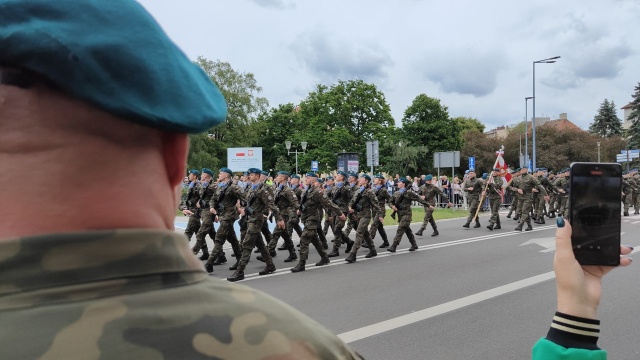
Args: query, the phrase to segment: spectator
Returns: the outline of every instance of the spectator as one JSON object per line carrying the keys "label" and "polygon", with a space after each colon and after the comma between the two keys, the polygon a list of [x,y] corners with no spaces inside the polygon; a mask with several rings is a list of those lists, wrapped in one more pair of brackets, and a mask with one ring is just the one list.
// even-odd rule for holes
{"label": "spectator", "polygon": [[457,176],[455,177],[454,178],[452,188],[454,196],[454,202],[455,206],[460,207],[462,206],[463,200],[463,193],[460,180]]}

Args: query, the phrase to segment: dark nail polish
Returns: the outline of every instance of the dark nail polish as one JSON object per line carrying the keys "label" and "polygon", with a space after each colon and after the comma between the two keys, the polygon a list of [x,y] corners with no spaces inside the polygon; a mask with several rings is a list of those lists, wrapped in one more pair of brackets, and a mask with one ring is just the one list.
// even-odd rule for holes
{"label": "dark nail polish", "polygon": [[563,218],[561,217],[557,217],[556,223],[557,221],[557,227],[561,228],[565,226],[565,222]]}
{"label": "dark nail polish", "polygon": [[634,247],[633,246],[623,245],[626,247],[630,249],[631,249],[632,252],[634,249]]}

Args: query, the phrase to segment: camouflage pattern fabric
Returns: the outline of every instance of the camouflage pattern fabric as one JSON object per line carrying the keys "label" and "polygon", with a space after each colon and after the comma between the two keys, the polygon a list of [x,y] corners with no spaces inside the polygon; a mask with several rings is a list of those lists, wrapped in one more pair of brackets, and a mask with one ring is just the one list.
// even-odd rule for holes
{"label": "camouflage pattern fabric", "polygon": [[349,204],[349,208],[353,209],[356,221],[356,240],[351,252],[356,254],[363,241],[367,243],[372,249],[374,246],[369,231],[369,226],[372,215],[376,216],[380,215],[380,208],[375,194],[370,188],[363,188],[356,192],[353,196]]}
{"label": "camouflage pattern fabric", "polygon": [[[467,197],[469,205],[469,214],[466,222],[469,223],[471,222],[476,214],[478,207],[480,204],[480,195],[483,189],[483,180],[476,178],[471,179],[467,179],[464,183],[463,187],[464,191],[468,193]],[[471,187],[475,188],[471,192],[467,189]],[[476,217],[476,222],[479,222],[479,217],[480,216]]]}
{"label": "camouflage pattern fabric", "polygon": [[487,194],[491,211],[491,216],[489,220],[489,224],[494,224],[499,223],[499,210],[501,203],[502,197],[500,192],[504,183],[503,179],[500,177],[492,177],[492,182],[490,182],[487,188]]}
{"label": "camouflage pattern fabric", "polygon": [[428,203],[419,196],[419,195],[410,190],[405,189],[405,191],[399,190],[394,193],[392,198],[392,202],[397,209],[397,214],[399,222],[398,228],[394,240],[394,244],[397,246],[401,241],[403,234],[406,234],[411,244],[415,244],[415,238],[413,233],[410,228],[412,217],[411,203],[415,201],[423,205]]}
{"label": "camouflage pattern fabric", "polygon": [[0,359],[143,359],[147,360],[164,359],[360,359],[341,340],[320,325],[289,306],[263,293],[244,286],[209,278],[185,242],[183,235],[169,231],[147,230],[114,230],[27,237],[0,241]]}

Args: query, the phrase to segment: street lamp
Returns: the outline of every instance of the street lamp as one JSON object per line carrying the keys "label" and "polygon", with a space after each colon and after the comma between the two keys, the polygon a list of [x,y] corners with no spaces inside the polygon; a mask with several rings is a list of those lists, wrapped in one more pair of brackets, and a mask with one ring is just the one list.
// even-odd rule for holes
{"label": "street lamp", "polygon": [[597,142],[598,152],[598,164],[601,161],[600,156],[600,150],[601,142]]}
{"label": "street lamp", "polygon": [[292,151],[290,151],[292,145],[291,141],[288,140],[284,142],[289,155],[292,153],[295,153],[296,170],[296,174],[298,174],[298,154],[301,153],[305,153],[307,145],[307,141],[302,141],[301,144],[302,151],[300,152],[296,150]]}
{"label": "street lamp", "polygon": [[533,99],[533,96],[529,97],[525,97],[525,131],[524,129],[525,135],[525,154],[524,161],[527,168],[529,167],[528,152],[528,100]]}
{"label": "street lamp", "polygon": [[532,153],[533,169],[537,168],[536,167],[536,130],[535,119],[536,121],[535,112],[535,105],[536,101],[535,96],[535,65],[538,63],[545,63],[543,64],[555,63],[557,59],[561,59],[561,56],[556,56],[551,58],[535,61],[533,63],[533,108],[532,131],[532,137],[533,141],[532,146]]}

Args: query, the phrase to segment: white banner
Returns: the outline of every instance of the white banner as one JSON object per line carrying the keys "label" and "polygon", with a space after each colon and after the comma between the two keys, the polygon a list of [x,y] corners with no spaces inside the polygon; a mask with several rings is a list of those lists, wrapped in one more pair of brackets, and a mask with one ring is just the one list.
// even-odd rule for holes
{"label": "white banner", "polygon": [[262,169],[262,147],[255,147],[253,148],[228,148],[227,153],[228,157],[227,166],[229,168],[234,172],[242,172],[246,171],[250,168],[257,168]]}

